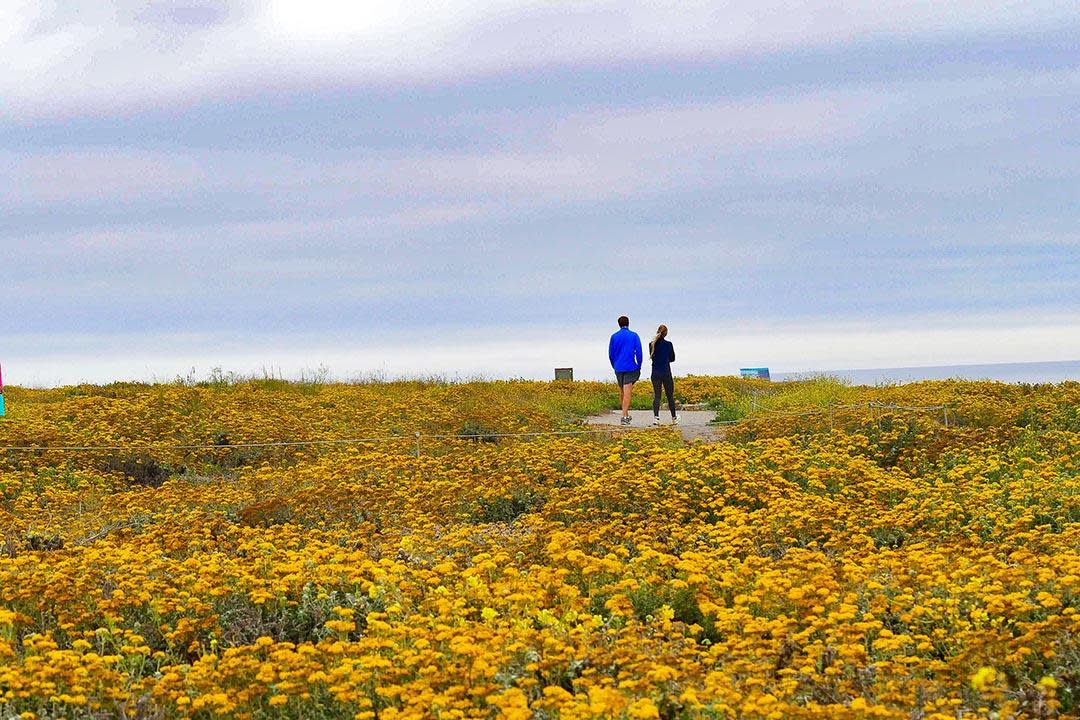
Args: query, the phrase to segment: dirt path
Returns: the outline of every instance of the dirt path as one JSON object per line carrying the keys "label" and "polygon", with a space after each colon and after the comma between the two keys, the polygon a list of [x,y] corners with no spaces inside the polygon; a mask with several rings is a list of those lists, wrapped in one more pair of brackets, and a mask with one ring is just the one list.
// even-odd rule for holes
{"label": "dirt path", "polygon": [[[715,412],[699,410],[683,410],[679,412],[680,420],[678,428],[685,440],[691,440],[702,439],[708,441],[716,441],[722,437],[717,428],[708,424],[715,416]],[[619,427],[620,411],[615,410],[603,415],[592,416],[585,419],[586,424],[598,426],[612,426]],[[648,410],[630,410],[633,420],[631,428],[640,430],[652,428],[653,414]],[[670,425],[671,418],[665,408],[661,415],[661,426],[666,427]]]}

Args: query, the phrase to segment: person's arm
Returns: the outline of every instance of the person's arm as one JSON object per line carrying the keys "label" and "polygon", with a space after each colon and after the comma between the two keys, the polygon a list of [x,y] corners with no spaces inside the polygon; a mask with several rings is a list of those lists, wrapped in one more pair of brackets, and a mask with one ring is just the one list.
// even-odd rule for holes
{"label": "person's arm", "polygon": [[614,369],[615,363],[615,335],[612,335],[609,341],[609,361]]}
{"label": "person's arm", "polygon": [[636,358],[637,370],[641,371],[640,370],[643,362],[643,354],[641,341],[639,336],[635,334],[636,344]]}
{"label": "person's arm", "polygon": [[669,356],[670,354],[669,362],[673,363],[674,361],[675,363],[675,353],[673,344],[669,342],[669,351],[670,349]]}

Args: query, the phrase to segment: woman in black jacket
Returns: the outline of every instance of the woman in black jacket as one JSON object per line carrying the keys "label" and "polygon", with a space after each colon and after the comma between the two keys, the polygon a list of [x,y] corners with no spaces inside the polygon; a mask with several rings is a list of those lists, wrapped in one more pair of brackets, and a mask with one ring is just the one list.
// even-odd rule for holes
{"label": "woman in black jacket", "polygon": [[654,425],[660,425],[659,413],[661,402],[661,391],[666,392],[669,409],[671,413],[673,426],[678,424],[674,395],[674,382],[670,364],[675,361],[674,345],[666,339],[668,328],[662,324],[658,327],[656,335],[649,345],[650,356],[652,363],[651,377],[654,393],[653,403]]}

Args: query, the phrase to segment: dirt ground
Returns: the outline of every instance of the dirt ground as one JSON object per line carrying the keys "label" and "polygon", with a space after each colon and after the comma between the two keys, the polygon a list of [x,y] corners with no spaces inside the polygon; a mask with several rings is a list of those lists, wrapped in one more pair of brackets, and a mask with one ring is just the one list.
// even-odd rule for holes
{"label": "dirt ground", "polygon": [[[680,420],[678,428],[685,440],[700,440],[715,441],[720,439],[721,435],[717,428],[708,424],[715,416],[715,412],[699,410],[681,410],[679,414]],[[633,420],[631,428],[640,430],[653,428],[653,416],[651,410],[631,410],[630,413]],[[619,427],[620,411],[615,410],[605,414],[586,418],[585,422],[590,425]],[[661,410],[661,426],[669,426],[672,418],[666,409]]]}

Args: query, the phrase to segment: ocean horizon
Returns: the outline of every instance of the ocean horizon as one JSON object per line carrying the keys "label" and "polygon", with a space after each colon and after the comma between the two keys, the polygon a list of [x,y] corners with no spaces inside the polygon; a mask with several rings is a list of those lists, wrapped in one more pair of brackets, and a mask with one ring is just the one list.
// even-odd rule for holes
{"label": "ocean horizon", "polygon": [[1067,361],[971,364],[878,368],[866,368],[796,372],[779,372],[772,375],[773,379],[781,381],[798,379],[821,374],[838,377],[857,385],[900,384],[928,380],[960,379],[969,380],[988,380],[1012,383],[1057,383],[1070,380],[1080,380],[1080,359]]}
{"label": "ocean horizon", "polygon": [[[546,357],[539,361],[517,346],[508,350],[488,352],[484,356],[503,368],[502,372],[483,367],[469,367],[467,350],[446,354],[443,362],[425,359],[409,361],[400,349],[385,363],[375,368],[349,364],[356,358],[346,352],[332,356],[316,355],[307,362],[253,364],[250,359],[237,356],[216,359],[213,363],[198,363],[198,358],[182,359],[172,369],[147,361],[141,371],[130,365],[117,368],[110,361],[90,366],[80,358],[60,357],[44,362],[4,363],[3,376],[8,386],[43,389],[82,384],[197,382],[219,376],[239,379],[267,377],[290,380],[318,378],[319,382],[362,382],[366,380],[388,381],[438,377],[451,382],[478,380],[519,379],[548,380],[556,363],[546,359],[556,353],[545,352]],[[772,368],[771,379],[780,382],[824,375],[836,377],[857,385],[902,384],[927,380],[962,379],[1034,384],[1080,381],[1080,360],[850,368],[846,369],[824,368],[787,371]],[[737,375],[740,367],[726,359],[694,363],[678,375]],[[574,368],[576,379],[609,381],[608,373],[597,369],[600,361],[584,366],[570,362],[557,365]],[[424,372],[422,362],[443,368],[443,373]],[[696,348],[698,357],[706,354],[710,348]]]}

